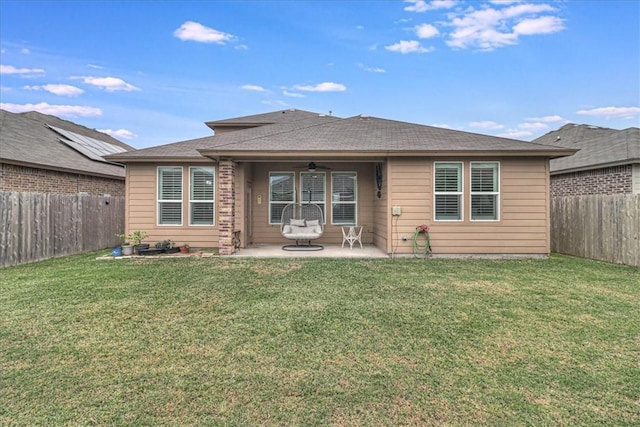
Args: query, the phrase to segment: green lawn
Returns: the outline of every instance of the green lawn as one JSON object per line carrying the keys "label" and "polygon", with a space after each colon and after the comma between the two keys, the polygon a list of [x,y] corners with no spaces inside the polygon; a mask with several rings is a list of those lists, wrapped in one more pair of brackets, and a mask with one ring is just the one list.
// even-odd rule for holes
{"label": "green lawn", "polygon": [[427,260],[195,259],[96,261],[93,253],[0,270],[0,425],[444,425],[640,425],[640,269],[556,256],[547,261]]}

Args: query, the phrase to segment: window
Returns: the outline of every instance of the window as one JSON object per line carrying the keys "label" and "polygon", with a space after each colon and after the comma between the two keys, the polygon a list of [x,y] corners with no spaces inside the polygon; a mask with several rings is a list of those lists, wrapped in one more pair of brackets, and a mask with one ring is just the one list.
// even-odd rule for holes
{"label": "window", "polygon": [[271,172],[269,176],[269,224],[277,224],[281,223],[282,211],[287,204],[295,202],[295,174],[292,172]]}
{"label": "window", "polygon": [[499,163],[495,162],[478,163],[472,162],[471,166],[471,220],[486,221],[494,221],[498,220],[499,182]]}
{"label": "window", "polygon": [[435,209],[435,220],[444,221],[462,221],[462,163],[444,163],[436,162],[434,167],[435,175],[434,181]]}
{"label": "window", "polygon": [[300,199],[302,203],[310,203],[317,204],[322,210],[324,220],[326,223],[325,194],[325,187],[326,185],[324,172],[300,172],[301,186],[301,195]]}
{"label": "window", "polygon": [[342,225],[357,224],[357,177],[355,172],[336,172],[332,174],[332,201],[332,224]]}
{"label": "window", "polygon": [[190,167],[190,225],[214,225],[214,204],[215,184],[214,177],[215,169],[212,167]]}
{"label": "window", "polygon": [[158,225],[182,225],[182,167],[158,167]]}

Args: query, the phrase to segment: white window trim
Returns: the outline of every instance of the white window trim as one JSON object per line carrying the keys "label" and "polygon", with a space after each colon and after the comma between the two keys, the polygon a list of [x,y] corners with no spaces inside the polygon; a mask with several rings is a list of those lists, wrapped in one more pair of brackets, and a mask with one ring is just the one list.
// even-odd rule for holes
{"label": "white window trim", "polygon": [[[465,209],[464,202],[464,178],[465,166],[464,162],[458,161],[437,161],[433,163],[433,222],[463,222]],[[460,192],[436,192],[436,164],[459,164],[461,168],[460,184],[461,190]],[[458,195],[460,199],[460,219],[437,219],[436,214],[436,195]]]}
{"label": "white window trim", "polygon": [[[501,203],[500,205],[501,197],[501,165],[499,161],[471,161],[469,168],[469,205],[470,209],[469,216],[471,222],[499,222],[501,217]],[[482,164],[484,163],[493,163],[497,165],[497,180],[498,192],[474,192],[472,189],[472,164]],[[496,208],[497,210],[496,215],[496,219],[473,219],[472,208],[472,195],[496,195]]]}
{"label": "white window trim", "polygon": [[269,171],[268,191],[269,195],[269,200],[267,213],[268,217],[268,225],[280,225],[282,221],[274,222],[271,221],[271,209],[272,203],[285,203],[280,201],[276,202],[272,202],[271,198],[272,194],[271,187],[271,176],[275,174],[292,174],[293,178],[293,201],[287,202],[288,203],[295,203],[297,194],[296,187],[296,175],[295,171]]}
{"label": "white window trim", "polygon": [[[184,222],[184,167],[175,165],[165,165],[161,166],[157,166],[155,182],[156,184],[156,222],[157,226],[162,227],[179,227],[183,226]],[[160,209],[159,207],[161,202],[170,203],[168,202],[177,203],[179,200],[160,200],[159,175],[160,169],[169,169],[173,168],[179,168],[181,171],[181,192],[182,198],[179,202],[181,205],[181,220],[180,224],[161,224],[160,219]]]}
{"label": "white window trim", "polygon": [[311,172],[303,171],[299,173],[300,185],[300,192],[299,197],[300,203],[307,204],[303,199],[303,194],[304,190],[303,185],[303,175],[315,173],[315,174],[322,175],[323,179],[324,199],[322,202],[314,201],[310,201],[311,204],[323,205],[324,209],[323,211],[324,219],[323,225],[327,223],[327,206],[326,201],[327,195],[327,191],[326,172]]}
{"label": "white window trim", "polygon": [[336,202],[339,204],[355,204],[354,217],[354,225],[358,225],[358,175],[356,171],[331,171],[331,188],[329,196],[330,196],[331,214],[331,225],[342,226],[347,226],[351,224],[335,223],[333,217],[333,208],[334,204],[333,199],[333,178],[334,174],[353,174],[355,177],[355,181],[354,196],[355,200],[348,202]]}
{"label": "white window trim", "polygon": [[[211,227],[216,225],[216,181],[216,170],[215,166],[206,166],[189,166],[189,192],[188,197],[189,201],[188,210],[189,226],[196,227]],[[197,168],[207,168],[212,169],[213,173],[213,199],[209,201],[209,200],[191,200],[192,178],[191,170]],[[192,224],[191,222],[192,218],[191,214],[192,204],[194,203],[211,203],[213,206],[213,217],[212,224]]]}

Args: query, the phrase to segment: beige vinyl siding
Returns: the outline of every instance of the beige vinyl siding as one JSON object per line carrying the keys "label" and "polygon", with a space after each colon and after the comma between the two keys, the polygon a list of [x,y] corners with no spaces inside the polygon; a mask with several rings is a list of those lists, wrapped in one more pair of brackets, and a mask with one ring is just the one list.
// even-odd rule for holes
{"label": "beige vinyl siding", "polygon": [[[126,233],[135,230],[145,230],[150,235],[144,242],[153,244],[166,239],[171,239],[177,244],[189,243],[191,247],[218,247],[218,226],[189,226],[189,190],[189,166],[203,166],[203,163],[194,164],[184,163],[156,164],[145,164],[131,163],[127,165],[126,206]],[[158,166],[179,166],[183,168],[183,226],[157,226],[157,170]],[[218,167],[212,163],[205,166],[215,166],[216,193],[215,220],[217,225]]]}
{"label": "beige vinyl siding", "polygon": [[[390,158],[387,163],[388,169],[389,193],[387,216],[388,235],[387,248],[387,253],[412,253],[411,239],[418,225],[430,223],[432,203],[432,162],[426,159]],[[392,210],[394,206],[400,206],[402,214],[396,218],[392,214]],[[406,241],[401,240],[403,236],[408,237]]]}
{"label": "beige vinyl siding", "polygon": [[[430,226],[431,242],[434,254],[549,254],[548,200],[549,196],[548,163],[547,159],[501,158],[487,158],[486,161],[500,161],[500,213],[498,221],[470,221],[470,162],[479,160],[466,158],[436,159],[440,161],[463,161],[463,221],[456,222],[434,221],[432,213],[433,199],[433,159],[424,158],[415,160],[389,159],[392,180],[389,204],[389,221],[391,242],[387,245],[388,251],[403,254],[412,253],[411,238],[417,226],[424,223]],[[390,214],[393,205],[402,206],[402,215],[395,221]],[[410,240],[402,242],[402,236],[407,236]]]}
{"label": "beige vinyl siding", "polygon": [[[341,226],[331,225],[331,205],[330,201],[331,189],[331,172],[338,172],[345,171],[357,173],[357,214],[358,224],[364,225],[363,236],[363,242],[371,244],[373,240],[374,219],[373,199],[375,195],[375,179],[373,163],[357,163],[323,162],[319,161],[318,164],[331,168],[325,171],[326,187],[326,213],[327,217],[323,236],[316,241],[321,244],[340,244],[342,240]],[[280,225],[276,224],[269,225],[269,172],[295,172],[296,201],[300,201],[300,172],[307,171],[303,166],[305,162],[299,162],[293,163],[283,162],[281,163],[255,163],[251,164],[253,195],[252,217],[253,233],[252,239],[254,243],[288,243],[280,234]]]}

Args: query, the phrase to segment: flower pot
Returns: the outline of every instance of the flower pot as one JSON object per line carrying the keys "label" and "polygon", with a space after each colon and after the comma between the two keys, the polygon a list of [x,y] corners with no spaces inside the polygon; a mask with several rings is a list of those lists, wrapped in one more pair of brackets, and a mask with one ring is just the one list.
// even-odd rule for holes
{"label": "flower pot", "polygon": [[122,256],[122,248],[120,247],[115,247],[111,249],[111,255],[114,257],[118,257]]}
{"label": "flower pot", "polygon": [[129,245],[122,245],[122,255],[125,256],[131,256],[133,253],[133,246]]}

